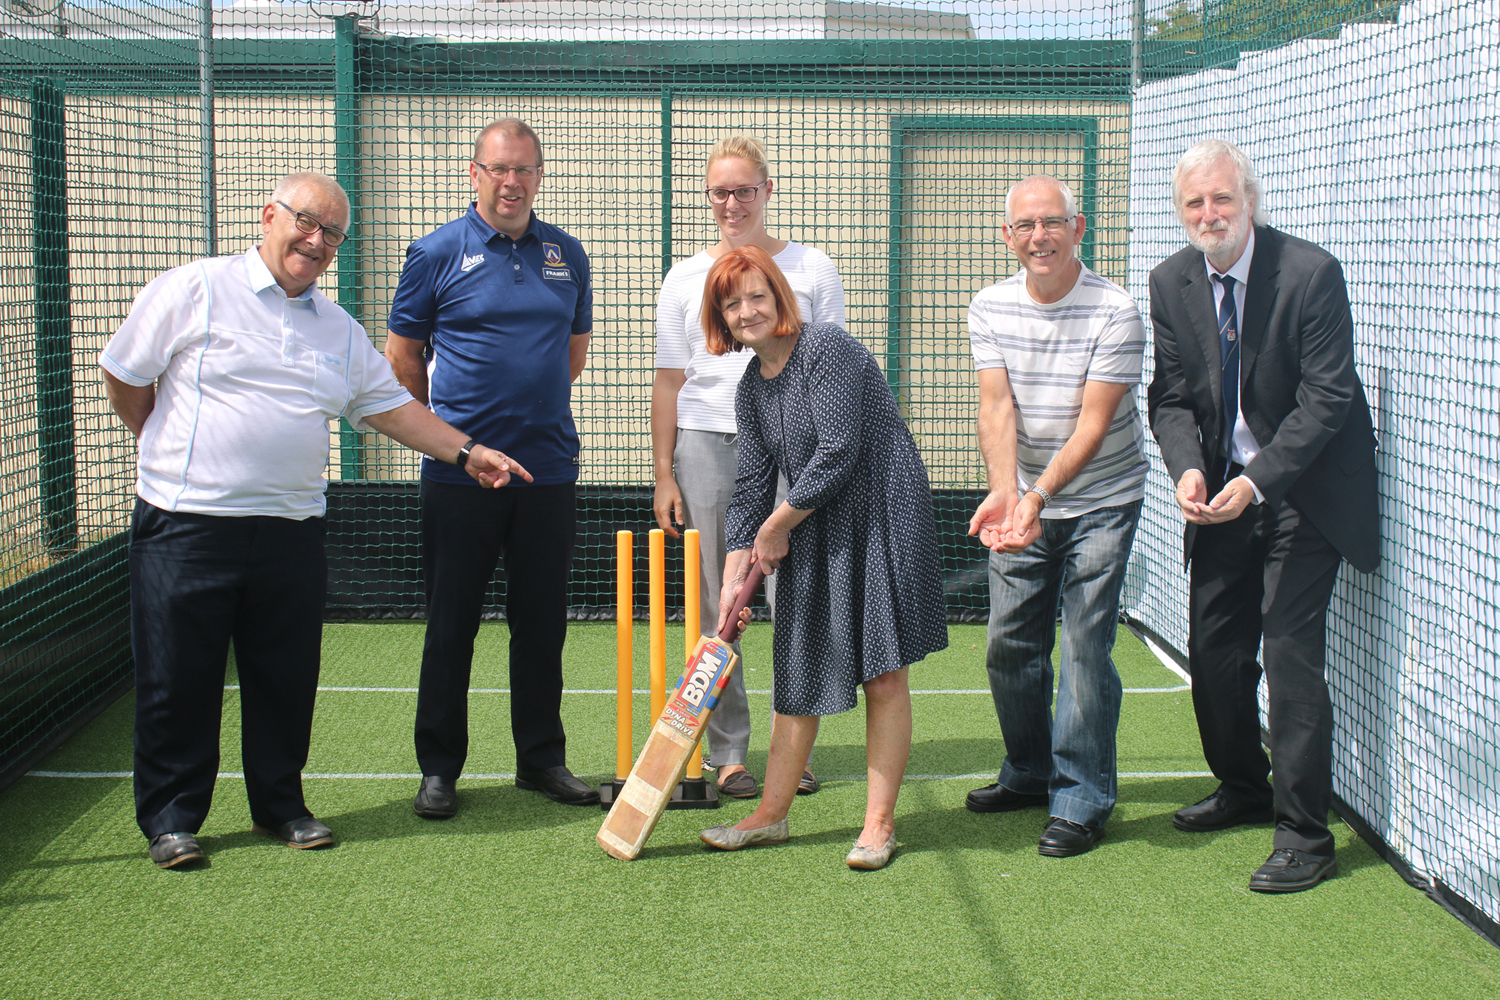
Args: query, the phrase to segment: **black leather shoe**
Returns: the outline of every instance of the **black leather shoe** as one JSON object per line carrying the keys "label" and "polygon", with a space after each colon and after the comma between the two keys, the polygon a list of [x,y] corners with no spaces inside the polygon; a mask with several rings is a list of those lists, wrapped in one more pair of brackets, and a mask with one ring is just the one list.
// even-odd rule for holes
{"label": "black leather shoe", "polygon": [[413,807],[415,814],[426,818],[441,819],[451,818],[457,813],[456,793],[453,781],[434,775],[423,776],[417,795],[414,797]]}
{"label": "black leather shoe", "polygon": [[516,787],[526,790],[540,791],[552,800],[569,805],[599,805],[599,791],[576,778],[564,764],[543,770],[535,770],[517,767]]}
{"label": "black leather shoe", "polygon": [[1030,794],[1016,792],[996,783],[969,792],[966,798],[966,806],[969,810],[980,813],[989,813],[1009,811],[1039,806],[1046,807],[1049,803],[1049,796],[1045,794]]}
{"label": "black leather shoe", "polygon": [[1302,891],[1311,888],[1324,878],[1330,878],[1337,874],[1337,864],[1335,856],[1321,856],[1294,849],[1283,848],[1274,850],[1266,862],[1252,874],[1249,884],[1251,890],[1266,893],[1282,893]]}
{"label": "black leather shoe", "polygon": [[1210,832],[1247,824],[1260,824],[1272,822],[1274,817],[1271,805],[1247,804],[1231,798],[1220,789],[1199,802],[1179,810],[1174,815],[1172,820],[1174,827],[1189,832]]}
{"label": "black leather shoe", "polygon": [[194,835],[186,832],[170,832],[157,835],[149,841],[149,857],[160,868],[167,869],[190,865],[205,860],[205,855]]}
{"label": "black leather shoe", "polygon": [[326,847],[334,843],[334,835],[330,829],[310,815],[295,819],[272,828],[263,827],[257,824],[252,824],[252,830],[278,840],[287,846],[298,849],[309,849]]}
{"label": "black leather shoe", "polygon": [[1103,827],[1090,827],[1052,816],[1039,841],[1038,850],[1041,855],[1055,857],[1068,857],[1085,853],[1093,848],[1103,837]]}

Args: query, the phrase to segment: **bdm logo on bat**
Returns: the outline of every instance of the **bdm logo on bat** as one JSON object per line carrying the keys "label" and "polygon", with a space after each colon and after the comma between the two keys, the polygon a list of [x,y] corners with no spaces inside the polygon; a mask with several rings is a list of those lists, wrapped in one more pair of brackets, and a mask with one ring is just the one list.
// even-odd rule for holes
{"label": "bdm logo on bat", "polygon": [[705,697],[713,690],[731,655],[731,651],[716,642],[705,645],[692,673],[683,678],[673,702],[679,701],[696,713],[701,712]]}

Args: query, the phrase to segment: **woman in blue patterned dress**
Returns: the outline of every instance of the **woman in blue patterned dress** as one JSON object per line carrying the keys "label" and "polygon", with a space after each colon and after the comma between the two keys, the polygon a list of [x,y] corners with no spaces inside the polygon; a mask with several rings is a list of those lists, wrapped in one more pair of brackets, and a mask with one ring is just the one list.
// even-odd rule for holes
{"label": "woman in blue patterned dress", "polygon": [[[879,367],[867,349],[838,325],[801,323],[795,298],[774,261],[759,247],[747,246],[722,255],[708,274],[702,320],[710,351],[754,350],[735,397],[740,457],[735,492],[726,514],[726,560],[720,624],[753,562],[778,575],[777,616],[773,641],[774,719],[763,797],[757,809],[738,824],[705,830],[701,839],[724,850],[787,840],[787,815],[822,716],[854,708],[860,689],[865,695],[868,778],[867,809],[861,834],[846,860],[851,868],[884,867],[895,848],[894,810],[912,741],[908,666],[948,644],[930,486],[920,456]],[[785,503],[774,504],[778,471],[791,485]]]}

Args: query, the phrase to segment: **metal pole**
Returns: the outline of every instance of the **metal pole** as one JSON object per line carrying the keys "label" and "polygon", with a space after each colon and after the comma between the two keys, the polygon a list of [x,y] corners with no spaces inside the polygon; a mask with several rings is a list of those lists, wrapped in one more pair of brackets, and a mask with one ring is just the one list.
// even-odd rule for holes
{"label": "metal pole", "polygon": [[214,128],[213,31],[212,0],[200,0],[199,68],[200,75],[201,195],[202,199],[204,257],[217,256],[217,227]]}
{"label": "metal pole", "polygon": [[673,264],[672,233],[672,94],[670,88],[663,87],[661,103],[661,270],[664,278]]}
{"label": "metal pole", "polygon": [[[358,322],[362,321],[360,278],[362,273],[361,242],[357,231],[362,197],[362,165],[360,153],[360,103],[358,65],[358,18],[350,15],[335,18],[335,176],[350,200],[350,231],[356,234],[339,249],[337,296],[339,304]],[[340,418],[340,480],[365,479],[365,444],[346,418]]]}
{"label": "metal pole", "polygon": [[36,356],[39,487],[43,520],[43,541],[51,551],[70,551],[76,548],[77,539],[69,257],[68,249],[65,99],[61,87],[54,80],[36,79],[31,88],[31,119],[33,199],[33,262],[36,327]]}
{"label": "metal pole", "polygon": [[1133,0],[1132,7],[1131,73],[1131,90],[1141,87],[1143,80],[1143,44],[1145,32],[1146,6],[1144,0]]}

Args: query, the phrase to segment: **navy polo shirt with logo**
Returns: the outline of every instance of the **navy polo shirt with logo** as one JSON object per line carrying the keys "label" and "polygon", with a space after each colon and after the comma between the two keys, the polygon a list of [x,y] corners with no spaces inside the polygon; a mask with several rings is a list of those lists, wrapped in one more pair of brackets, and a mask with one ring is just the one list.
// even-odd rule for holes
{"label": "navy polo shirt with logo", "polygon": [[[536,485],[558,485],[577,481],[579,442],[571,411],[570,338],[592,332],[592,288],[589,262],[580,242],[532,214],[526,233],[518,241],[489,227],[471,202],[468,213],[411,244],[391,307],[388,327],[392,334],[425,341],[431,410],[481,444],[503,451],[532,473]],[[421,475],[440,482],[476,485],[460,467],[424,457]],[[510,485],[527,486],[518,476]]]}

